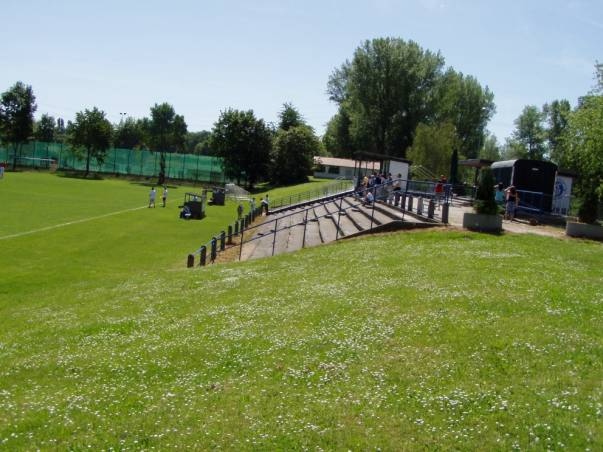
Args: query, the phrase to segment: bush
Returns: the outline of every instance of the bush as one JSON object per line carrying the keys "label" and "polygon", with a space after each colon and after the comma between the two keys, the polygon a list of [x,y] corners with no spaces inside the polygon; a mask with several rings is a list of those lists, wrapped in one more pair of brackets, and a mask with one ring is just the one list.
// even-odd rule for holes
{"label": "bush", "polygon": [[481,176],[480,181],[476,195],[474,206],[476,213],[481,214],[494,215],[498,214],[499,210],[494,197],[494,179],[490,168],[486,168],[481,171]]}
{"label": "bush", "polygon": [[597,219],[598,207],[598,196],[594,187],[589,187],[582,195],[581,200],[582,202],[579,209],[578,213],[578,217],[580,222],[589,223],[591,224],[596,223]]}

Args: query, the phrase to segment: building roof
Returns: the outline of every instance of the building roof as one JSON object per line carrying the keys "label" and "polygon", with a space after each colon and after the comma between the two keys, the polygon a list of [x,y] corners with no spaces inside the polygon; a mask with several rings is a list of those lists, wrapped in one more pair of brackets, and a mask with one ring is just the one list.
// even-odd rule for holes
{"label": "building roof", "polygon": [[377,170],[380,168],[380,162],[376,161],[365,161],[359,162],[355,160],[351,159],[345,159],[341,158],[318,156],[314,156],[314,163],[318,165],[331,166],[343,167],[350,168],[354,168],[358,167],[360,162],[362,169],[366,167]]}

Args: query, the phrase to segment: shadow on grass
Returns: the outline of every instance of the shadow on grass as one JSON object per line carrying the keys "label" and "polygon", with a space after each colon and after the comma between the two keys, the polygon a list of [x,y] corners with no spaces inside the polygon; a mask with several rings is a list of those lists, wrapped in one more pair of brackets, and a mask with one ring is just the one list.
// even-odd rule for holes
{"label": "shadow on grass", "polygon": [[96,173],[91,173],[86,176],[85,174],[80,172],[74,171],[73,172],[69,171],[62,171],[56,173],[58,177],[65,178],[77,179],[94,181],[98,181],[106,179],[100,174]]}

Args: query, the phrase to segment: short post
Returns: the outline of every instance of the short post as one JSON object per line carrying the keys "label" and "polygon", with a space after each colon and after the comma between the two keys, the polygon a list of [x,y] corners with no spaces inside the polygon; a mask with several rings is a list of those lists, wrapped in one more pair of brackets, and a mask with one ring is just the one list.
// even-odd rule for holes
{"label": "short post", "polygon": [[224,251],[225,250],[226,240],[226,235],[225,231],[221,231],[220,236],[220,251]]}
{"label": "short post", "polygon": [[433,219],[434,217],[435,207],[435,203],[432,197],[429,201],[427,215],[429,219]]}
{"label": "short post", "polygon": [[402,194],[400,202],[400,206],[401,210],[405,210],[406,202],[406,198],[407,196],[405,192],[404,194]]}
{"label": "short post", "polygon": [[217,256],[217,238],[215,237],[214,236],[211,240],[211,246],[210,257],[210,261],[213,263],[215,260]]}
{"label": "short post", "polygon": [[413,199],[412,195],[409,195],[408,198],[408,211],[411,212],[413,211]]}
{"label": "short post", "polygon": [[230,246],[233,242],[232,238],[233,234],[233,229],[232,225],[229,225],[228,228],[228,233],[227,238],[228,240],[227,242]]}
{"label": "short post", "polygon": [[202,246],[200,250],[200,258],[199,265],[201,266],[205,266],[206,264],[207,253],[207,249],[206,246]]}
{"label": "short post", "polygon": [[240,230],[242,234],[245,229],[245,224],[244,219],[241,219],[240,222]]}
{"label": "short post", "polygon": [[237,221],[235,221],[234,231],[234,235],[237,236],[239,235],[239,222]]}
{"label": "short post", "polygon": [[187,258],[187,268],[192,268],[194,265],[194,256],[193,254],[189,254]]}
{"label": "short post", "polygon": [[442,213],[441,211],[442,219],[442,223],[447,224],[448,224],[449,208],[450,203],[444,203],[442,206]]}
{"label": "short post", "polygon": [[422,197],[418,199],[417,206],[417,212],[419,215],[423,215],[423,199]]}

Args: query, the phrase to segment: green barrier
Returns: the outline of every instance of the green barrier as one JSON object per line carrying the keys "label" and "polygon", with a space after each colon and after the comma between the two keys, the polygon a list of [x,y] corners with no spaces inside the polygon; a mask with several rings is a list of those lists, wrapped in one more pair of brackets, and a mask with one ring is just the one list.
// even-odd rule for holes
{"label": "green barrier", "polygon": [[[104,161],[100,166],[94,157],[90,161],[90,172],[105,173],[150,177],[158,176],[159,170],[160,153],[144,150],[136,150],[116,148],[109,148],[106,153]],[[80,158],[74,154],[68,145],[61,143],[30,142],[22,146],[17,158],[18,167],[26,167],[48,169],[54,161],[58,169],[64,170],[85,171],[86,167],[86,161],[84,157]],[[225,179],[222,167],[222,159],[203,155],[166,153],[166,177],[170,179],[178,179],[223,184]],[[0,148],[0,162],[6,162],[10,168],[13,161],[13,149],[5,146]]]}

